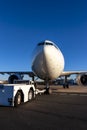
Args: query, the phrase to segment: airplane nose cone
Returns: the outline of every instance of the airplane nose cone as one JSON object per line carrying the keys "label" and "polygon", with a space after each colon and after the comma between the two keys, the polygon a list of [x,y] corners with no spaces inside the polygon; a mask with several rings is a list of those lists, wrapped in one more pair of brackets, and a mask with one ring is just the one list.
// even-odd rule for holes
{"label": "airplane nose cone", "polygon": [[32,69],[33,71],[39,78],[47,80],[52,79],[54,79],[58,77],[62,72],[64,68],[64,58],[61,52],[53,43],[54,42],[49,43],[51,42],[45,43],[48,41],[41,43],[38,44],[34,54],[34,56],[32,64]]}
{"label": "airplane nose cone", "polygon": [[64,59],[63,55],[59,49],[54,47],[53,45],[53,47],[49,46],[44,46],[44,53],[45,61],[46,71],[49,78],[50,79],[54,79],[58,77],[58,75],[59,77],[62,72],[64,68]]}

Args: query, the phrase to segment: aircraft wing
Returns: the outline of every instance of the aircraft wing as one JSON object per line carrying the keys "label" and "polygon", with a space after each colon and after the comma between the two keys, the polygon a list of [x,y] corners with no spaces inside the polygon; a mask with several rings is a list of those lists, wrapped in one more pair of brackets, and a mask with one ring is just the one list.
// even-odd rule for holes
{"label": "aircraft wing", "polygon": [[[2,72],[1,70],[0,74],[4,75],[5,74],[10,74],[8,75],[14,74],[18,74],[22,75],[23,73],[23,75],[26,74],[30,76],[31,77],[36,75],[31,71],[11,71],[3,72],[5,71]],[[63,71],[60,76],[69,76],[73,74],[80,74],[87,73],[87,71]]]}
{"label": "aircraft wing", "polygon": [[17,74],[24,75],[26,74],[30,76],[31,77],[35,76],[35,74],[33,72],[29,71],[10,71],[8,72],[0,72],[0,74],[4,75],[5,74],[9,74],[9,75],[13,74]]}
{"label": "aircraft wing", "polygon": [[69,76],[73,74],[82,74],[87,73],[87,71],[63,71],[60,76]]}

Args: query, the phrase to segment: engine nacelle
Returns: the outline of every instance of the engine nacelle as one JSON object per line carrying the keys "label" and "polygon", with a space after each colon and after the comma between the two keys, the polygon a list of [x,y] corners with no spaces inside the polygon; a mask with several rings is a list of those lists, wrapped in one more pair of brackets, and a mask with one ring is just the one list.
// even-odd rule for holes
{"label": "engine nacelle", "polygon": [[21,80],[23,77],[21,75],[17,74],[13,74],[9,76],[8,81],[9,84],[13,84],[15,80]]}
{"label": "engine nacelle", "polygon": [[76,79],[77,84],[80,85],[86,86],[87,84],[87,73],[82,73],[84,74],[79,74]]}

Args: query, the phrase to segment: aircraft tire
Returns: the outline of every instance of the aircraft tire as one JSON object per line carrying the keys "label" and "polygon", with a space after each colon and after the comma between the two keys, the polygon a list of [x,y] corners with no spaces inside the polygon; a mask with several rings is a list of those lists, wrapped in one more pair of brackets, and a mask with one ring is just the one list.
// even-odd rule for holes
{"label": "aircraft tire", "polygon": [[52,94],[52,90],[50,88],[46,88],[45,94]]}
{"label": "aircraft tire", "polygon": [[68,83],[66,87],[69,88],[69,87]]}

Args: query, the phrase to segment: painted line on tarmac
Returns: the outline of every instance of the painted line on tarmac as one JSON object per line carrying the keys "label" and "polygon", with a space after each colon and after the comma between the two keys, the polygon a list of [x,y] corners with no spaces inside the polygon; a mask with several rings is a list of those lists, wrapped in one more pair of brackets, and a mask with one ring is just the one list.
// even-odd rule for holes
{"label": "painted line on tarmac", "polygon": [[87,96],[87,94],[80,94],[80,96]]}
{"label": "painted line on tarmac", "polygon": [[72,95],[75,96],[73,95],[77,96],[79,94],[75,93],[70,94],[68,95]]}
{"label": "painted line on tarmac", "polygon": [[77,95],[81,96],[85,96],[83,97],[87,96],[87,94],[83,93],[85,94],[81,93],[56,93],[56,92],[52,94],[57,95],[64,96],[68,95],[73,96],[79,96]]}
{"label": "painted line on tarmac", "polygon": [[76,96],[79,94],[75,93],[77,94],[73,93],[61,93],[58,95],[65,95]]}
{"label": "painted line on tarmac", "polygon": [[60,95],[67,95],[67,93],[60,93]]}

